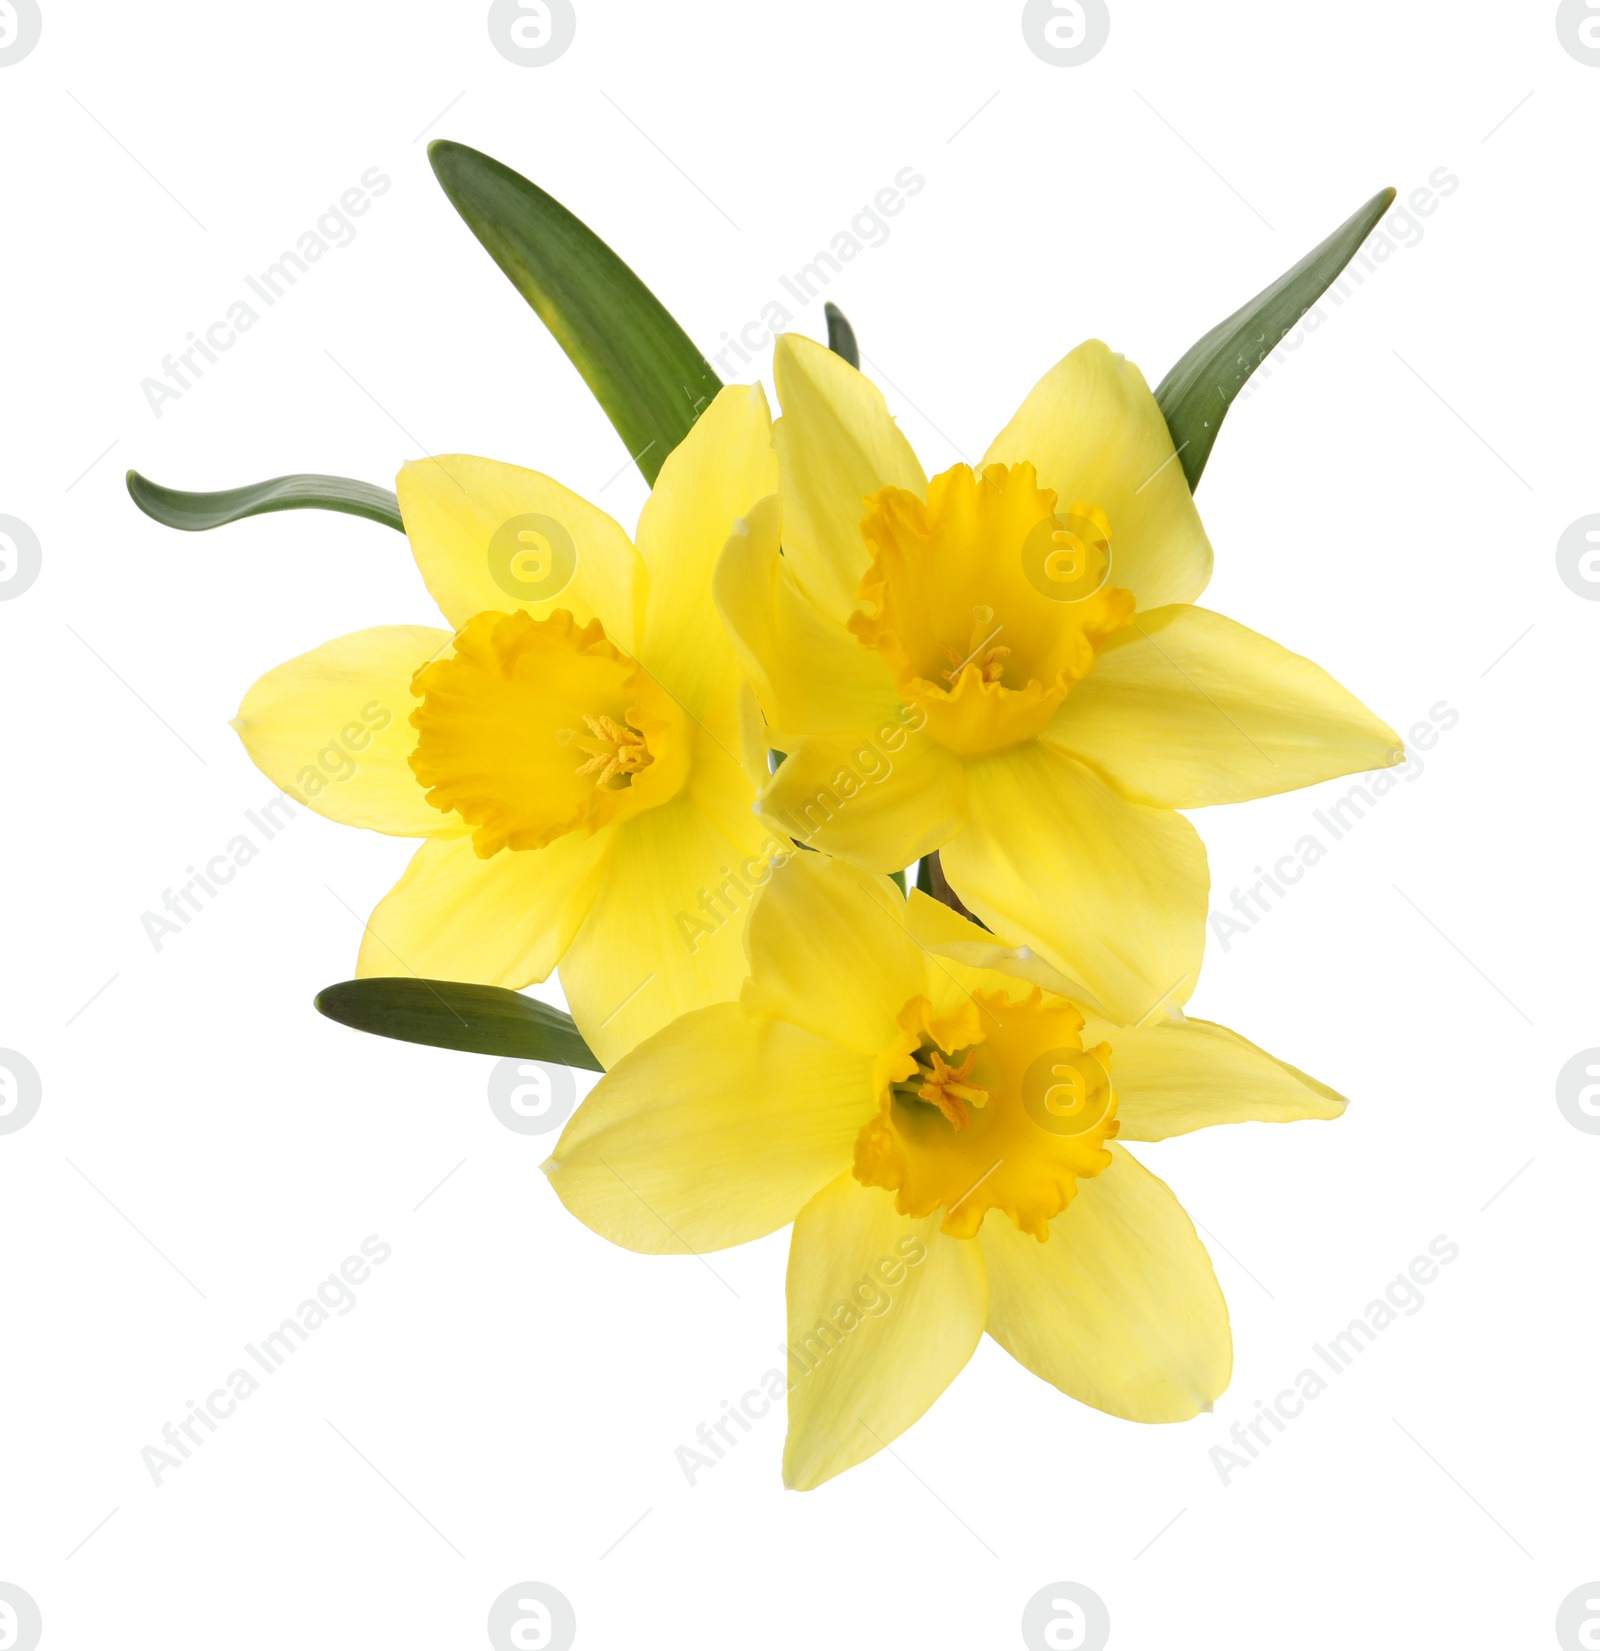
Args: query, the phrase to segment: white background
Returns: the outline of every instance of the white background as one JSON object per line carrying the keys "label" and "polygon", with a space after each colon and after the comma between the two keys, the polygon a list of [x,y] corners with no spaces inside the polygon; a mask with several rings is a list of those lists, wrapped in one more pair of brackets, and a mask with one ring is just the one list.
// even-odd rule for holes
{"label": "white background", "polygon": [[[478,1646],[490,1602],[523,1579],[564,1592],[584,1646],[1011,1646],[1037,1589],[1075,1580],[1107,1602],[1115,1648],[1545,1645],[1565,1595],[1596,1574],[1593,1275],[1600,1145],[1557,1112],[1555,1073],[1600,1037],[1592,949],[1596,634],[1600,612],[1556,577],[1557,536],[1600,504],[1596,459],[1593,162],[1600,75],[1560,49],[1550,4],[1113,0],[1110,45],[1083,68],[1050,68],[1025,47],[1018,5],[583,3],[573,48],[549,68],[516,68],[491,48],[482,5],[45,3],[40,47],[0,75],[0,511],[30,523],[45,548],[37,584],[0,608],[5,804],[0,1036],[43,1073],[39,1116],[0,1142],[0,1576],[40,1602],[48,1647]],[[831,287],[930,472],[980,452],[1039,374],[1079,339],[1100,335],[1158,378],[1186,347],[1388,182],[1407,195],[1443,166],[1460,188],[1231,414],[1198,494],[1218,560],[1207,603],[1319,661],[1403,732],[1445,700],[1460,722],[1268,917],[1210,955],[1194,1004],[1353,1096],[1341,1123],[1215,1131],[1142,1151],[1204,1227],[1234,1316],[1237,1375],[1212,1418],[1144,1429],[1072,1404],[987,1343],[929,1416],[888,1452],[811,1495],[782,1490],[776,1413],[691,1488],[673,1451],[778,1362],[786,1235],[699,1262],[615,1251],[565,1215],[537,1168],[551,1141],[503,1129],[484,1099],[490,1060],[360,1037],[314,1015],[312,993],[352,973],[361,919],[403,867],[410,846],[302,814],[158,954],[140,919],[272,794],[226,724],[257,674],[331,636],[376,623],[437,622],[400,538],[377,524],[307,512],[179,536],[133,510],[122,471],[201,489],[312,469],[387,483],[408,456],[463,450],[541,467],[632,525],[645,489],[574,370],[448,206],[425,161],[431,136],[474,143],[539,181],[620,249],[710,354],[907,165],[928,185]],[[332,1322],[157,1489],[139,1455],[372,1233],[394,1252]],[[374,165],[394,184],[335,250],[157,420],[139,386]],[[1442,1233],[1461,1256],[1255,1463],[1225,1486],[1207,1454]],[[1211,851],[1215,905],[1292,847],[1341,785],[1196,816]],[[822,336],[820,298],[795,323]]]}

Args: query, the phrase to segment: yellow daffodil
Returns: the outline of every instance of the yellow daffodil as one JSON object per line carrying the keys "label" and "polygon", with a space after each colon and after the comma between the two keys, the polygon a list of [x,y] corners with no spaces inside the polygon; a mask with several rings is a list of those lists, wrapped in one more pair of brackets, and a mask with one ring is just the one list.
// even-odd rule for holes
{"label": "yellow daffodil", "polygon": [[754,789],[740,760],[739,668],[711,603],[712,570],[734,523],[777,485],[768,409],[759,386],[722,391],[664,465],[639,520],[636,546],[610,517],[546,476],[479,458],[453,455],[406,465],[397,482],[402,515],[420,573],[452,629],[388,625],[339,638],[268,673],[248,692],[235,723],[252,758],[279,786],[331,819],[423,841],[406,872],[372,915],[358,958],[359,975],[410,973],[516,987],[559,973],[577,1025],[605,1063],[684,1011],[733,996],[743,976],[742,908],[768,873],[769,835],[753,814]]}
{"label": "yellow daffodil", "polygon": [[755,1239],[789,1223],[787,1484],[808,1489],[870,1456],[917,1420],[965,1365],[985,1329],[1025,1367],[1073,1397],[1117,1416],[1144,1422],[1182,1421],[1209,1407],[1231,1377],[1228,1313],[1206,1253],[1174,1195],[1117,1142],[1158,1140],[1216,1123],[1337,1117],[1343,1099],[1219,1025],[1175,1016],[1122,1027],[1091,1011],[1056,972],[915,890],[907,902],[888,880],[818,854],[797,853],[777,871],[756,905],[745,936],[752,967],[739,999],[689,1014],[636,1048],[604,1078],[568,1124],[546,1169],[566,1206],[600,1235],[642,1253],[700,1253]]}
{"label": "yellow daffodil", "polygon": [[1201,839],[1177,810],[1260,797],[1401,760],[1400,739],[1313,663],[1194,603],[1209,579],[1213,556],[1161,411],[1137,368],[1096,341],[1079,346],[1040,381],[975,470],[960,464],[929,481],[873,384],[819,344],[786,334],[776,350],[781,497],[754,513],[718,568],[717,595],[783,761],[764,789],[766,818],[791,837],[885,873],[935,851],[964,904],[990,927],[1036,948],[1129,1021],[1192,990],[1203,948],[1208,876]]}

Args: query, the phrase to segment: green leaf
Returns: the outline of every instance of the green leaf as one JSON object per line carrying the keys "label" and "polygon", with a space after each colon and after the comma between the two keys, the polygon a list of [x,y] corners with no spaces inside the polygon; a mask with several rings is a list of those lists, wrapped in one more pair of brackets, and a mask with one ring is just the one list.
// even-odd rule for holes
{"label": "green leaf", "polygon": [[859,369],[860,363],[858,343],[852,326],[842,312],[830,301],[826,301],[824,308],[828,331],[828,344],[831,351],[844,359],[853,367]]}
{"label": "green leaf", "polygon": [[429,145],[429,157],[442,188],[466,223],[558,341],[600,403],[647,480],[653,485],[660,468],[722,384],[690,339],[633,271],[579,219],[525,178],[485,154],[444,139]]}
{"label": "green leaf", "polygon": [[345,981],[323,989],[313,1002],[322,1015],[354,1029],[404,1041],[497,1056],[546,1061],[600,1072],[604,1068],[580,1036],[570,1016],[540,1001],[506,989],[484,985],[409,977],[373,977]]}
{"label": "green leaf", "polygon": [[1199,340],[1167,374],[1155,392],[1192,491],[1197,486],[1226,412],[1256,369],[1337,277],[1393,202],[1396,192],[1391,187],[1377,194],[1288,272]]}
{"label": "green leaf", "polygon": [[323,509],[364,517],[404,532],[397,497],[391,491],[348,478],[311,474],[291,475],[225,491],[191,492],[160,486],[130,469],[125,480],[134,503],[147,515],[170,527],[188,531],[206,531],[253,515],[298,509]]}

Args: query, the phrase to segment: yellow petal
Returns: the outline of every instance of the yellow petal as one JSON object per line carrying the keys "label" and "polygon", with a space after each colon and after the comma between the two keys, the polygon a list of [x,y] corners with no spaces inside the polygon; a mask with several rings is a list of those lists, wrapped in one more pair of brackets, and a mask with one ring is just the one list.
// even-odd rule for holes
{"label": "yellow petal", "polygon": [[753,689],[748,681],[741,681],[737,696],[737,742],[735,748],[741,767],[754,795],[757,789],[764,784],[769,775],[770,730]]}
{"label": "yellow petal", "polygon": [[1160,807],[1187,808],[1265,797],[1346,774],[1390,766],[1405,756],[1398,736],[1316,665],[1220,615],[1182,604],[1140,614],[1105,645],[1088,677],[1074,687],[1041,739],[1101,771],[1127,798]]}
{"label": "yellow petal", "polygon": [[[906,906],[908,930],[930,956],[930,997],[937,1008],[958,1001],[961,994],[996,988],[995,974],[1037,985],[1086,1009],[1083,1046],[1109,1043],[1122,1140],[1158,1140],[1215,1124],[1249,1121],[1281,1122],[1339,1117],[1346,1107],[1344,1098],[1317,1080],[1264,1051],[1224,1026],[1190,1017],[1155,1022],[1134,1028],[1107,1019],[1087,991],[1026,948],[1014,948],[919,890],[911,890]],[[956,981],[956,990],[939,992],[941,972]]]}
{"label": "yellow petal", "polygon": [[603,884],[561,963],[560,980],[578,1028],[606,1068],[681,1013],[736,998],[747,970],[741,935],[761,868],[745,866],[769,837],[748,812],[739,822],[744,838],[731,840],[691,795],[622,821],[612,829],[615,839]]}
{"label": "yellow petal", "polygon": [[745,675],[754,686],[775,739],[792,739],[803,734],[875,730],[892,725],[901,705],[890,671],[878,651],[863,646],[849,631],[815,605],[802,591],[791,558],[780,553],[782,514],[778,498],[762,501],[749,515],[745,530],[731,536],[716,569],[715,596]]}
{"label": "yellow petal", "polygon": [[644,666],[694,716],[731,684],[737,670],[728,640],[707,612],[715,566],[735,524],[778,487],[778,470],[766,400],[760,385],[724,388],[665,462],[639,519],[635,542],[648,572],[644,623],[637,653]]}
{"label": "yellow petal", "polygon": [[949,841],[963,825],[967,780],[963,760],[924,733],[911,734],[893,717],[881,729],[853,736],[810,736],[797,742],[766,786],[762,814],[776,827],[809,846],[880,872],[898,871]]}
{"label": "yellow petal", "polygon": [[884,1448],[920,1418],[967,1363],[983,1334],[987,1303],[983,1257],[976,1242],[940,1236],[937,1216],[916,1220],[896,1214],[890,1193],[863,1187],[845,1173],[816,1194],[795,1219],[788,1271],[789,1431],[784,1454],[784,1482],[793,1489],[810,1490]]}
{"label": "yellow petal", "polygon": [[[931,959],[938,959],[932,977],[950,967],[966,991],[1004,989],[1004,983],[989,978],[995,975],[1032,984],[1093,1011],[1100,1009],[1092,993],[1028,948],[1014,946],[918,889],[910,890],[907,900],[907,928]],[[1085,1040],[1091,1047],[1099,1038]]]}
{"label": "yellow petal", "polygon": [[399,836],[455,837],[463,831],[462,823],[431,806],[407,761],[418,740],[409,720],[418,703],[409,690],[414,672],[451,647],[452,633],[429,627],[383,626],[346,635],[283,664],[260,678],[249,690],[233,723],[254,763],[288,794],[330,819]]}
{"label": "yellow petal", "polygon": [[564,952],[600,888],[611,840],[604,831],[591,837],[575,831],[537,850],[503,850],[489,859],[479,858],[468,838],[423,844],[398,882],[373,911],[361,944],[356,974],[363,977],[406,975],[476,982],[516,989],[547,977]]}
{"label": "yellow petal", "polygon": [[[742,750],[749,733],[740,720],[742,685],[734,684],[694,725],[694,748],[687,789],[733,842],[751,845],[751,851],[771,837],[754,822],[756,787],[748,765],[756,753]],[[764,751],[761,769],[765,775]]]}
{"label": "yellow petal", "polygon": [[756,908],[746,937],[752,972],[741,999],[752,1011],[788,1020],[873,1059],[902,1038],[898,1017],[908,1000],[923,991],[924,967],[920,949],[906,931],[904,900],[890,881],[820,854],[795,852],[773,875]]}
{"label": "yellow petal", "polygon": [[750,1241],[786,1225],[811,1196],[848,1166],[856,1134],[873,1108],[870,1063],[808,1032],[723,1003],[677,1019],[621,1060],[588,1096],[567,1125],[545,1170],[566,1207],[595,1232],[628,1249],[655,1254],[699,1253]]}
{"label": "yellow petal", "polygon": [[634,653],[636,605],[643,597],[642,564],[623,530],[602,511],[543,474],[471,455],[447,455],[407,464],[396,479],[401,512],[419,570],[433,598],[457,630],[478,612],[523,609],[540,619],[559,609],[571,612],[581,625],[599,618],[608,638],[625,652]]}
{"label": "yellow petal", "polygon": [[1099,1176],[1080,1180],[1073,1203],[1051,1223],[1051,1236],[1043,1246],[1004,1220],[987,1220],[979,1234],[990,1278],[989,1333],[1021,1364],[1072,1397],[1110,1414],[1141,1422],[1183,1421],[1206,1409],[1225,1389],[1231,1376],[1232,1348],[1226,1305],[1204,1247],[1173,1192],[1123,1150],[1112,1145],[1113,1165]]}
{"label": "yellow petal", "polygon": [[776,343],[774,373],[783,415],[773,430],[780,463],[786,555],[793,560],[800,584],[824,611],[841,622],[856,606],[856,588],[871,559],[860,528],[866,496],[890,485],[923,495],[927,479],[910,445],[890,415],[880,392],[866,377],[822,345],[796,334],[783,334]]}
{"label": "yellow petal", "polygon": [[1184,1019],[1125,1029],[1091,1021],[1085,1031],[1086,1044],[1104,1039],[1112,1043],[1112,1073],[1123,1140],[1156,1141],[1213,1125],[1251,1121],[1276,1122],[1336,1118],[1345,1111],[1346,1099],[1315,1079],[1271,1055],[1224,1026],[1202,1020]]}
{"label": "yellow petal", "polygon": [[1116,1020],[1135,1025],[1163,1004],[1185,1002],[1197,981],[1203,949],[1208,879],[1204,847],[1191,825],[1178,814],[1127,802],[1083,766],[1035,742],[968,766],[968,826],[940,853],[945,872],[967,907],[1004,939],[1028,944],[1071,979],[1081,981]]}
{"label": "yellow petal", "polygon": [[1040,380],[986,453],[983,464],[1033,462],[1040,485],[1055,490],[1060,510],[1081,502],[1104,509],[1111,524],[1111,584],[1134,592],[1140,609],[1195,600],[1210,579],[1212,553],[1165,420],[1139,369],[1099,341],[1088,341],[1072,351]]}

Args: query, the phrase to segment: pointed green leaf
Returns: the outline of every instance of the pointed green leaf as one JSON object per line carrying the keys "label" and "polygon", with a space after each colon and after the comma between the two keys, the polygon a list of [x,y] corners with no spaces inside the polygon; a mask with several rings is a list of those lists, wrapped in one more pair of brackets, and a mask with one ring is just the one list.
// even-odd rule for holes
{"label": "pointed green leaf", "polygon": [[1394,189],[1382,190],[1288,272],[1199,340],[1167,374],[1155,392],[1191,488],[1196,488],[1225,414],[1254,371],[1338,276],[1395,199]]}
{"label": "pointed green leaf", "polygon": [[322,1015],[360,1031],[411,1042],[490,1055],[552,1062],[594,1071],[604,1070],[567,1014],[540,1001],[506,989],[484,985],[409,977],[375,977],[344,981],[322,990],[313,1002]]}
{"label": "pointed green leaf", "polygon": [[486,155],[460,144],[442,140],[430,144],[429,157],[441,186],[466,223],[558,341],[589,386],[649,483],[722,384],[690,339],[633,271],[578,218],[524,177]]}
{"label": "pointed green leaf", "polygon": [[130,469],[125,480],[131,498],[144,513],[167,526],[187,531],[205,531],[254,515],[294,509],[322,509],[364,517],[404,532],[396,494],[388,490],[348,478],[311,474],[291,475],[225,491],[191,492],[160,486]]}
{"label": "pointed green leaf", "polygon": [[852,326],[842,312],[830,301],[826,301],[824,307],[828,331],[828,344],[831,351],[846,360],[851,366],[859,369],[860,363],[858,343]]}

